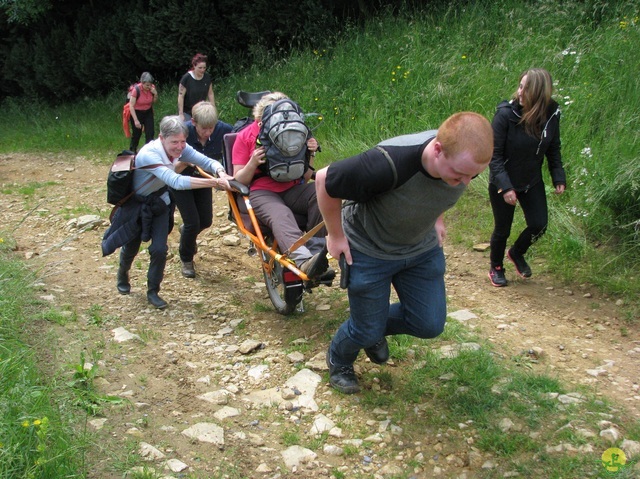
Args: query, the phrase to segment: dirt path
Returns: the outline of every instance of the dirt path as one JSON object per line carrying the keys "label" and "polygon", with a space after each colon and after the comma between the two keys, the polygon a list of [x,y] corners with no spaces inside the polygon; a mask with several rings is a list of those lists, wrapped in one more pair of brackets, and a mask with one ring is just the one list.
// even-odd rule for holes
{"label": "dirt path", "polygon": [[[99,243],[107,223],[83,230],[76,227],[78,217],[94,214],[106,219],[109,209],[105,202],[105,167],[94,167],[90,159],[17,155],[0,156],[1,211],[0,231],[10,231],[15,238],[19,255],[39,274],[43,303],[78,311],[79,321],[55,329],[61,343],[49,347],[53,360],[65,365],[78,359],[81,348],[100,362],[102,375],[98,382],[103,391],[131,398],[132,407],[108,414],[98,433],[112,441],[141,441],[160,447],[167,457],[178,458],[192,469],[204,472],[234,470],[257,471],[253,477],[287,477],[272,458],[281,454],[287,422],[305,421],[294,384],[293,395],[280,403],[283,416],[271,417],[260,408],[274,399],[256,397],[284,384],[302,370],[294,353],[303,354],[303,363],[322,376],[321,358],[329,337],[349,307],[339,286],[318,289],[304,301],[307,313],[286,319],[273,312],[263,287],[257,260],[246,255],[247,242],[243,239],[240,246],[224,246],[223,237],[234,232],[226,218],[226,197],[221,193],[216,194],[214,226],[201,236],[195,281],[181,278],[178,258],[170,256],[162,294],[171,306],[162,312],[149,309],[144,293],[147,260],[142,252],[132,274],[133,294],[119,297],[115,289],[116,255],[102,258]],[[542,273],[527,281],[513,281],[508,288],[491,288],[486,275],[488,253],[465,250],[449,245],[445,248],[448,258],[447,282],[450,311],[467,310],[477,316],[464,322],[493,343],[500,354],[557,377],[567,384],[594,386],[599,394],[625,407],[630,417],[640,418],[640,333],[622,320],[619,304],[586,285],[561,286]],[[211,444],[195,441],[180,433],[189,426],[222,410],[229,416],[215,417],[221,422],[234,425],[225,430],[225,457],[234,456],[234,465],[214,461]],[[334,395],[323,380],[313,386],[320,411],[348,410],[365,423],[372,418],[358,416],[358,398]],[[332,465],[346,471],[375,471],[358,457],[357,466],[327,450],[305,477],[328,477]],[[115,342],[113,330],[119,326],[142,337],[145,342]],[[247,341],[255,341],[258,348],[248,355],[239,351]],[[177,231],[170,236],[170,254],[177,252]],[[30,195],[20,188],[46,181]],[[225,394],[210,395],[210,403],[196,397],[225,389]],[[545,269],[543,265],[534,263],[534,273]],[[362,369],[374,366],[360,359]],[[542,355],[537,362],[528,361],[535,355]],[[105,451],[103,459],[113,461]],[[95,477],[109,477],[98,472]]]}

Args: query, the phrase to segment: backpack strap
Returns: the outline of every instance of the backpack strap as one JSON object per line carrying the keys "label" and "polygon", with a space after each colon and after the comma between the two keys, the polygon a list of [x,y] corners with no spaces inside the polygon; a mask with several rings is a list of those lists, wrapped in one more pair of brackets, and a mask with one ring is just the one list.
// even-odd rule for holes
{"label": "backpack strap", "polygon": [[135,90],[136,95],[135,97],[137,101],[140,97],[141,92],[140,83],[135,83],[135,84],[129,86],[128,94],[127,98],[128,98],[127,102],[124,104],[129,104],[129,101],[132,96],[132,90]]}
{"label": "backpack strap", "polygon": [[[111,211],[109,217],[109,219],[111,222],[117,210],[124,204],[139,190],[144,186],[150,183],[155,177],[151,176],[137,188],[123,198],[115,204]],[[161,164],[154,164],[145,166],[138,168],[139,169],[148,169],[164,165],[160,163]],[[137,169],[135,166],[131,168],[133,170]],[[134,160],[135,163],[135,157]]]}
{"label": "backpack strap", "polygon": [[[142,188],[151,182],[155,177],[151,176],[137,188],[127,195],[122,199],[114,206],[119,207],[127,201]],[[140,169],[149,169],[165,165],[161,163],[136,168],[134,165],[131,170]],[[134,164],[135,166],[135,157],[134,159]]]}
{"label": "backpack strap", "polygon": [[382,153],[383,155],[387,160],[392,170],[393,174],[393,184],[391,189],[395,189],[398,180],[398,176],[396,167],[388,152],[383,148],[380,146],[376,146],[376,149]]}

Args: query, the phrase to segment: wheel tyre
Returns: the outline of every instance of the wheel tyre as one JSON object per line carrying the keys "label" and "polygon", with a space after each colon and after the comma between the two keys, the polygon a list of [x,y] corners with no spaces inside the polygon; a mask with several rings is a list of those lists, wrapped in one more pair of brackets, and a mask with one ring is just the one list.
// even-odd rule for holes
{"label": "wheel tyre", "polygon": [[[263,273],[266,286],[270,299],[276,310],[279,314],[286,315],[292,314],[302,299],[303,289],[303,283],[301,280],[285,283],[284,278],[284,274],[287,270],[281,266],[278,262],[274,262],[274,266],[270,271],[263,265]],[[263,262],[269,262],[269,256],[265,253],[261,253]]]}

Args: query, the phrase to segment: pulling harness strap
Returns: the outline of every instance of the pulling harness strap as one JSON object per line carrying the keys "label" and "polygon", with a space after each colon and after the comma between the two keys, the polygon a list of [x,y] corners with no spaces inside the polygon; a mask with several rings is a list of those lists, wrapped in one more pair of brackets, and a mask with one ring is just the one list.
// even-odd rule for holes
{"label": "pulling harness strap", "polygon": [[380,146],[376,146],[375,148],[381,152],[387,160],[392,170],[393,174],[393,185],[391,189],[395,189],[396,185],[397,185],[398,177],[397,171],[394,163],[389,154],[385,149]]}

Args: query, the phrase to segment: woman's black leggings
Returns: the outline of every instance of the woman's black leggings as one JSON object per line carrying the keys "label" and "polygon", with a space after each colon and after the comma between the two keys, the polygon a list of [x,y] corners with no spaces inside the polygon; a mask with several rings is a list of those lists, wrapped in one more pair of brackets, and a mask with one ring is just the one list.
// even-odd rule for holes
{"label": "woman's black leggings", "polygon": [[[154,119],[153,108],[146,110],[135,110],[136,115],[145,133],[145,143],[148,143],[153,140],[155,135],[154,128]],[[130,120],[132,128],[132,134],[129,149],[134,152],[137,152],[139,141],[142,135],[142,128],[140,129],[136,128],[132,116]]]}
{"label": "woman's black leggings", "polygon": [[[541,181],[525,192],[517,192],[517,199],[523,211],[527,227],[521,233],[513,245],[514,252],[523,256],[532,244],[545,233],[548,222],[548,210],[544,183]],[[507,242],[511,231],[516,206],[508,204],[503,200],[503,194],[498,193],[496,185],[489,184],[489,196],[494,218],[494,230],[491,237],[490,244],[491,250],[490,255],[491,267],[502,266]]]}

